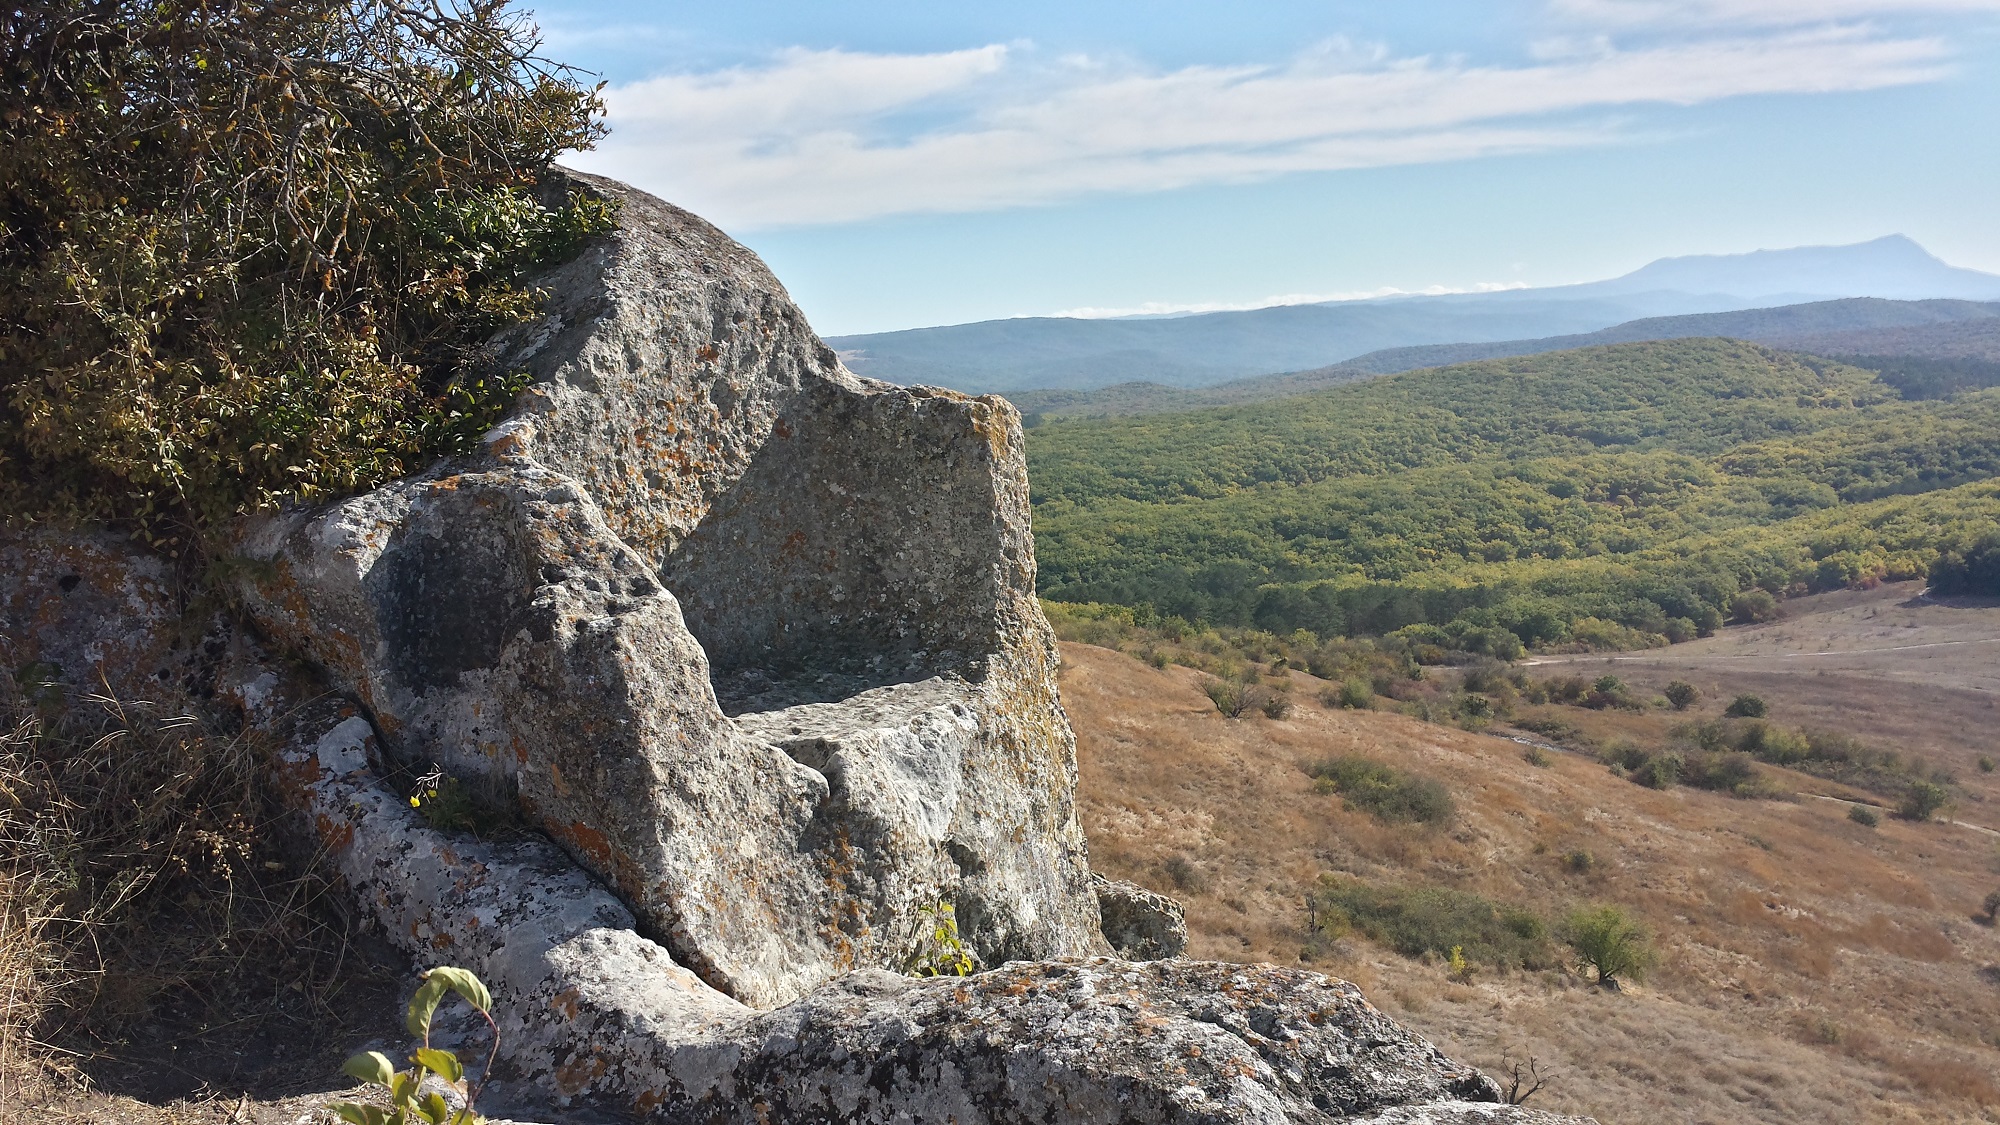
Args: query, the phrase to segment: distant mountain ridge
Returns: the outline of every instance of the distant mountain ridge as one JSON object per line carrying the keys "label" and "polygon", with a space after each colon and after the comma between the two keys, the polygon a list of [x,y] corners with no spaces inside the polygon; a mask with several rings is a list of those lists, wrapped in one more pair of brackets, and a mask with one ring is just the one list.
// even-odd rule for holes
{"label": "distant mountain ridge", "polygon": [[1858,353],[1905,354],[1925,334],[1907,331],[1951,324],[1972,326],[1981,337],[2000,328],[2000,303],[1957,300],[1901,301],[1864,297],[1725,312],[1639,319],[1589,333],[1534,339],[1418,346],[1385,350],[1347,359],[1340,366],[1384,374],[1428,367],[1618,343],[1696,337],[1727,337],[1775,345],[1794,350]]}
{"label": "distant mountain ridge", "polygon": [[[1850,246],[1761,251],[1748,254],[1661,259],[1619,278],[1565,287],[1287,306],[1156,319],[1105,320],[1026,318],[828,338],[850,368],[862,374],[904,384],[927,383],[978,393],[1036,389],[1093,390],[1131,381],[1194,389],[1251,376],[1316,369],[1395,349],[1450,344],[1497,344],[1592,334],[1638,320],[1828,302],[1827,298],[1945,299],[2000,302],[2000,276],[1949,266],[1900,235]],[[1833,321],[1815,329],[1828,332],[1881,326]]]}
{"label": "distant mountain ridge", "polygon": [[1146,382],[1127,382],[1095,390],[1035,389],[1006,394],[1035,423],[1043,417],[1111,417],[1173,412],[1277,399],[1371,377],[1419,369],[1613,344],[1700,337],[1733,338],[1858,362],[1862,367],[1879,368],[1888,358],[2000,363],[2000,303],[1942,300],[1907,302],[1868,298],[1854,298],[1768,308],[1636,320],[1591,333],[1523,340],[1417,346],[1370,353],[1342,363],[1305,371],[1248,377],[1190,390]]}
{"label": "distant mountain ridge", "polygon": [[1024,318],[827,340],[855,372],[896,383],[940,385],[972,393],[1005,392],[1031,388],[1090,389],[1140,380],[1184,388],[1201,387],[1245,376],[1317,368],[1350,356],[1403,345],[1585,332],[1639,317],[1740,307],[1731,298],[1683,294],[1542,299],[1496,294],[1299,305],[1151,320]]}
{"label": "distant mountain ridge", "polygon": [[1950,266],[1904,235],[1892,235],[1857,244],[1754,251],[1746,254],[1682,256],[1658,260],[1619,278],[1582,287],[1601,292],[1674,290],[1696,292],[1726,292],[1744,295],[1810,294],[1829,297],[1876,297],[1896,300],[1951,299],[1979,301],[2000,300],[2000,275]]}

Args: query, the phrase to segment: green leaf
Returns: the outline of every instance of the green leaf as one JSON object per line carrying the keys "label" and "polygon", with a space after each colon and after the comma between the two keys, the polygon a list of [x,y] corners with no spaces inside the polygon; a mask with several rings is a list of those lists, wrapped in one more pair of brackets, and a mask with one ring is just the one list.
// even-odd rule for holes
{"label": "green leaf", "polygon": [[470,1006],[483,1013],[489,1012],[492,1006],[492,999],[489,991],[476,975],[466,970],[453,967],[438,967],[430,971],[426,978],[427,983],[441,979],[449,989],[462,997]]}
{"label": "green leaf", "polygon": [[390,1086],[396,1074],[396,1068],[389,1058],[381,1052],[370,1051],[352,1056],[343,1064],[342,1073],[375,1085]]}
{"label": "green leaf", "polygon": [[407,1011],[406,1025],[411,1034],[427,1039],[435,1012],[447,990],[447,982],[433,971],[425,976],[424,982],[413,995]]}
{"label": "green leaf", "polygon": [[402,1072],[395,1075],[391,1087],[392,1102],[399,1108],[407,1108],[419,1092],[421,1081],[419,1074],[415,1072]]}
{"label": "green leaf", "polygon": [[462,1065],[453,1052],[439,1049],[424,1048],[417,1051],[413,1057],[417,1063],[438,1075],[448,1082],[455,1083],[462,1080],[464,1072]]}
{"label": "green leaf", "polygon": [[415,1108],[434,1125],[446,1125],[452,1114],[448,1104],[439,1093],[432,1091],[425,1094]]}
{"label": "green leaf", "polygon": [[341,1120],[352,1125],[389,1125],[390,1119],[388,1112],[379,1107],[352,1103],[332,1103],[327,1108]]}

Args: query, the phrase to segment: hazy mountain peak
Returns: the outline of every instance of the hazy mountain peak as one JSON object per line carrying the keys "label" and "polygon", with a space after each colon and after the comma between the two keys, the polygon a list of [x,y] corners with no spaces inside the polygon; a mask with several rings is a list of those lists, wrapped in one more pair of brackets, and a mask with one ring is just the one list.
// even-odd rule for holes
{"label": "hazy mountain peak", "polygon": [[1903,299],[1950,298],[1973,300],[2000,300],[2000,275],[1950,266],[1905,235],[1893,234],[1863,242],[1836,246],[1814,246],[1730,254],[1681,256],[1660,259],[1621,277],[1589,287],[1614,292],[1661,290],[1728,294],[1750,297],[1778,294]]}

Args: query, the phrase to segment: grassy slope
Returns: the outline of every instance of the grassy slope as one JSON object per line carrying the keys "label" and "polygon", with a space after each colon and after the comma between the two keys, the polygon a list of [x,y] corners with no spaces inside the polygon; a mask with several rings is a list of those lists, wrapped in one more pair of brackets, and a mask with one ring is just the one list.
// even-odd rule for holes
{"label": "grassy slope", "polygon": [[[1096,869],[1175,893],[1187,902],[1195,956],[1298,964],[1304,941],[1301,893],[1321,872],[1464,889],[1552,914],[1573,903],[1613,901],[1634,909],[1659,936],[1664,963],[1645,985],[1610,995],[1559,973],[1480,973],[1469,986],[1448,981],[1445,966],[1408,960],[1354,938],[1342,939],[1316,967],[1360,983],[1374,1000],[1459,1056],[1489,1068],[1533,1054],[1561,1076],[1533,1105],[1596,1115],[1608,1125],[1665,1122],[1953,1122],[1998,1119],[1994,1029],[2000,937],[1967,918],[1999,880],[1994,838],[1965,828],[1886,821],[1872,832],[1845,819],[1843,806],[1826,801],[1746,801],[1704,791],[1644,789],[1577,755],[1557,754],[1550,769],[1530,767],[1519,744],[1377,712],[1330,711],[1305,702],[1286,721],[1220,719],[1187,668],[1154,669],[1111,651],[1066,643],[1062,692],[1079,734],[1080,810]],[[1458,802],[1459,821],[1443,829],[1381,824],[1314,790],[1300,763],[1356,750],[1445,782]],[[1988,823],[2000,786],[1973,768],[1971,742],[1990,722],[1991,697],[1960,690],[1904,700],[1932,721],[1918,750],[1959,771],[1975,804],[1955,816]],[[1808,673],[1760,687],[1785,722],[1843,722],[1866,683],[1825,680]],[[1597,723],[1659,724],[1659,716],[1577,711]],[[1828,791],[1825,781],[1771,770],[1799,790]],[[1563,861],[1571,851],[1590,850],[1596,865],[1579,873]],[[1318,685],[1294,673],[1303,700]],[[1882,732],[1908,728],[1885,712]],[[1188,886],[1175,888],[1171,870],[1189,873]],[[1713,697],[1729,684],[1701,677]]]}
{"label": "grassy slope", "polygon": [[[1921,570],[1942,526],[1974,522],[2000,511],[1986,479],[2000,473],[2000,393],[1968,394],[1946,402],[1904,402],[1868,372],[1733,341],[1685,340],[1597,348],[1415,372],[1272,403],[1172,415],[1044,425],[1029,439],[1044,592],[1053,598],[1154,604],[1166,612],[1276,628],[1388,628],[1529,596],[1558,617],[1605,616],[1657,631],[1659,617],[1693,616],[1689,597],[1721,610],[1739,587],[1820,581],[1817,563],[1838,555],[1825,580]],[[1349,598],[1342,621],[1284,609],[1269,584],[1484,590],[1388,618],[1364,619]],[[1645,589],[1663,582],[1682,589],[1670,598]],[[1520,632],[1518,603],[1506,623]]]}

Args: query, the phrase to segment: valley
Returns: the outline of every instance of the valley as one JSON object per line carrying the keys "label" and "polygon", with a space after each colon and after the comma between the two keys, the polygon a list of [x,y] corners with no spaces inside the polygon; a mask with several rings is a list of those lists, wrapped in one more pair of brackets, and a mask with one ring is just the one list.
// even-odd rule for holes
{"label": "valley", "polygon": [[1552,646],[1635,649],[1695,638],[1737,613],[1736,599],[1758,589],[1776,597],[1921,575],[1939,553],[1992,531],[2000,452],[2000,391],[1977,391],[1913,401],[1867,370],[1730,340],[1696,339],[1605,346],[1409,372],[1264,403],[1137,417],[1051,422],[1029,434],[1042,593],[1053,600],[1149,607],[1160,616],[1288,633],[1379,635],[1422,626],[1443,630],[1434,643],[1503,655]]}

